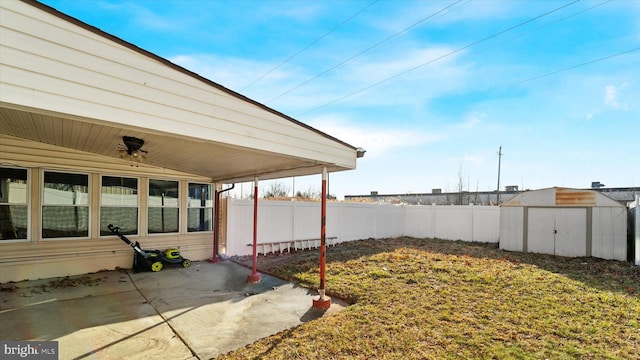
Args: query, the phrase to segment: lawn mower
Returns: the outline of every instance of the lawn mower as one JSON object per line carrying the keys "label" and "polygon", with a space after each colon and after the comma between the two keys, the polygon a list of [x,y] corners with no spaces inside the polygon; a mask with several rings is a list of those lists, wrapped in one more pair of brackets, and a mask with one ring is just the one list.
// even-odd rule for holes
{"label": "lawn mower", "polygon": [[160,250],[144,250],[140,248],[139,242],[132,243],[125,235],[120,233],[120,228],[109,223],[108,229],[126,243],[134,249],[134,253],[133,270],[136,272],[149,271],[158,272],[166,265],[176,265],[178,264],[185,268],[189,267],[191,265],[191,261],[182,257],[179,250],[174,248],[162,251]]}

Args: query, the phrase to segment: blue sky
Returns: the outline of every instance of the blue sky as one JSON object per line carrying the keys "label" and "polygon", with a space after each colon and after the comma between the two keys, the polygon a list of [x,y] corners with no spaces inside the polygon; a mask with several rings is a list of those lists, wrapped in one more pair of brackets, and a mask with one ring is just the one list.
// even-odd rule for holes
{"label": "blue sky", "polygon": [[[353,145],[367,149],[356,170],[330,174],[330,193],[340,197],[377,191],[386,194],[430,192],[434,188],[455,192],[461,179],[467,191],[495,191],[498,178],[498,148],[502,146],[500,186],[516,185],[525,190],[559,186],[583,188],[598,180],[608,187],[640,186],[640,0],[555,1],[491,0],[434,1],[406,0],[199,1],[195,0],[113,1],[42,0],[46,4],[171,61]],[[320,175],[295,179],[296,192],[320,188]],[[291,178],[278,181],[290,190],[295,186]],[[245,196],[252,185],[243,185]],[[271,185],[261,182],[261,190]]]}

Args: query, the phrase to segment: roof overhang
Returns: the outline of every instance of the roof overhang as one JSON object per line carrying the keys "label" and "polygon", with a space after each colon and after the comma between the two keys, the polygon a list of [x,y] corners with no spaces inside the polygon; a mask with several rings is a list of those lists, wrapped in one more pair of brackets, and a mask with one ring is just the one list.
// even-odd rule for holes
{"label": "roof overhang", "polygon": [[364,153],[354,147],[142,49],[37,2],[0,2],[3,24],[0,30],[0,75],[0,134],[120,159],[118,148],[123,145],[123,136],[131,136],[144,140],[145,164],[206,177],[216,182],[230,183],[254,180],[256,176],[262,179],[318,174],[325,166],[329,172],[356,169],[356,159]]}
{"label": "roof overhang", "polygon": [[155,129],[133,128],[125,128],[107,124],[67,117],[62,114],[45,114],[42,110],[18,108],[10,104],[0,103],[0,134],[119,159],[124,163],[132,163],[128,157],[121,158],[119,150],[123,148],[123,136],[133,136],[144,140],[145,159],[144,164],[173,170],[210,178],[212,182],[230,183],[253,181],[256,176],[262,179],[266,179],[319,174],[325,166],[328,172],[344,171],[351,168],[313,159],[280,154],[273,152],[180,136],[170,133],[164,133]]}

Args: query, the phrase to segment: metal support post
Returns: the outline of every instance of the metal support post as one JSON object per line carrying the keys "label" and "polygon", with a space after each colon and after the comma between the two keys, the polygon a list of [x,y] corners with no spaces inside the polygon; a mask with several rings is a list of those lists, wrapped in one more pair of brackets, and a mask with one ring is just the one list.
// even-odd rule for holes
{"label": "metal support post", "polygon": [[257,228],[258,206],[258,178],[257,175],[254,179],[254,199],[253,234],[253,242],[252,273],[248,277],[248,283],[256,283],[261,281],[261,274],[257,272]]}
{"label": "metal support post", "polygon": [[326,309],[330,307],[331,303],[331,298],[326,296],[325,268],[326,262],[326,211],[327,189],[327,168],[323,166],[322,179],[322,187],[321,210],[321,232],[320,241],[321,239],[320,248],[320,277],[319,298],[313,300],[313,307],[319,309]]}

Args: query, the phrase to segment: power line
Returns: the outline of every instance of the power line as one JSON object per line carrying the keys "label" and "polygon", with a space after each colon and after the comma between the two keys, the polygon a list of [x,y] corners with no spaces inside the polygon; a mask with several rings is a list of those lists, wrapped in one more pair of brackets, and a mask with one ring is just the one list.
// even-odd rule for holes
{"label": "power line", "polygon": [[331,101],[320,106],[316,107],[297,115],[299,117],[317,110],[365,91],[394,79],[425,66],[450,56],[459,52],[491,39],[499,36],[507,32],[527,24],[579,2],[581,0],[576,0],[537,16],[488,36],[459,48],[448,53],[415,66],[372,84]]}
{"label": "power line", "polygon": [[521,84],[527,82],[550,76],[584,66],[610,59],[619,56],[631,53],[640,50],[640,47],[636,47],[631,49],[620,52],[588,61],[586,62],[553,71],[539,75],[526,79],[518,81],[502,86],[503,87],[509,87]]}
{"label": "power line", "polygon": [[385,43],[397,37],[413,28],[422,23],[444,12],[452,7],[457,4],[461,3],[464,0],[457,0],[457,1],[434,13],[424,18],[404,29],[390,36],[379,42],[341,62],[337,64],[317,75],[301,83],[286,91],[267,101],[266,103],[269,103],[299,88],[316,79],[349,62],[364,54]]}
{"label": "power line", "polygon": [[602,2],[582,10],[548,23],[538,27],[522,33],[507,39],[496,44],[493,44],[478,50],[476,50],[476,53],[482,52],[495,46],[500,45],[524,36],[547,27],[558,23],[566,20],[570,18],[581,14],[611,2],[614,0],[607,0]]}
{"label": "power line", "polygon": [[300,50],[276,66],[262,75],[252,82],[241,89],[242,92],[256,83],[276,70],[285,64],[293,59],[306,50],[317,43],[324,38],[345,24],[350,21],[373,5],[379,0],[375,0],[357,12],[323,35]]}

